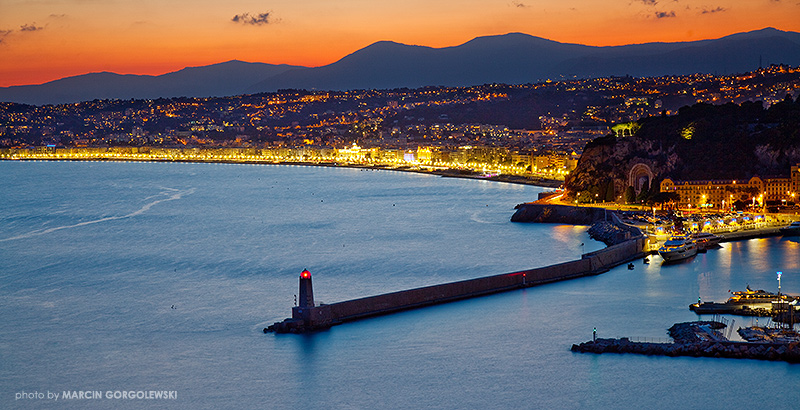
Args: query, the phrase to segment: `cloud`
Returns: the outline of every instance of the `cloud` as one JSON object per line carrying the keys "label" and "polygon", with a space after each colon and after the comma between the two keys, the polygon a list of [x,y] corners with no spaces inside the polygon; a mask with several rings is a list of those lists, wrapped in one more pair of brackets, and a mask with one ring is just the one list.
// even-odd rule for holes
{"label": "cloud", "polygon": [[724,12],[728,10],[726,9],[721,7],[717,7],[714,9],[706,9],[704,8],[701,12],[701,14],[711,14],[715,13]]}
{"label": "cloud", "polygon": [[270,24],[271,12],[267,12],[263,13],[259,13],[256,15],[252,15],[249,13],[243,13],[235,16],[230,20],[235,23],[239,23],[247,25],[254,25],[258,26],[263,25]]}
{"label": "cloud", "polygon": [[531,7],[519,1],[513,1],[512,0],[511,5],[518,8],[526,8]]}
{"label": "cloud", "polygon": [[35,22],[30,24],[25,24],[21,26],[20,27],[20,31],[26,32],[30,32],[37,31],[44,29],[44,27],[38,26],[37,27]]}
{"label": "cloud", "polygon": [[4,38],[13,32],[13,30],[0,30],[0,44],[3,44],[4,42]]}
{"label": "cloud", "polygon": [[660,19],[665,18],[672,18],[676,17],[676,15],[674,11],[671,11],[667,12],[655,12],[655,14],[656,18]]}
{"label": "cloud", "polygon": [[657,5],[658,1],[656,0],[636,0],[646,5],[653,6]]}

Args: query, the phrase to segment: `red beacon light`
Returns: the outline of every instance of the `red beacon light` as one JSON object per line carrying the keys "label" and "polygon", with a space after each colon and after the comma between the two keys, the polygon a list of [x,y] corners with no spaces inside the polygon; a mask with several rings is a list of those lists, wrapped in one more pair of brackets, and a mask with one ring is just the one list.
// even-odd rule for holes
{"label": "red beacon light", "polygon": [[307,270],[303,270],[300,277],[304,279],[308,279],[311,276],[309,271]]}

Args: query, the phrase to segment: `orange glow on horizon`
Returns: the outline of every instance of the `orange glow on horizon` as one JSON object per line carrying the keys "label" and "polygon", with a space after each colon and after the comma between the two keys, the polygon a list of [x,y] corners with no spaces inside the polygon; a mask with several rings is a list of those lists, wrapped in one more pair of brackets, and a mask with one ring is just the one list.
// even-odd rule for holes
{"label": "orange glow on horizon", "polygon": [[720,0],[713,8],[701,0],[682,0],[679,7],[675,2],[574,0],[568,4],[557,0],[516,0],[504,3],[481,0],[431,2],[416,0],[402,3],[309,0],[302,2],[276,2],[267,9],[242,10],[239,6],[204,0],[178,0],[153,4],[122,0],[113,3],[81,2],[25,2],[4,6],[0,18],[0,86],[39,84],[70,76],[106,71],[122,74],[161,75],[187,67],[211,65],[232,60],[315,67],[330,64],[374,42],[384,40],[436,48],[458,46],[476,37],[519,32],[559,42],[599,46],[704,40],[770,27],[786,31],[800,31],[800,4],[793,2],[738,0]]}

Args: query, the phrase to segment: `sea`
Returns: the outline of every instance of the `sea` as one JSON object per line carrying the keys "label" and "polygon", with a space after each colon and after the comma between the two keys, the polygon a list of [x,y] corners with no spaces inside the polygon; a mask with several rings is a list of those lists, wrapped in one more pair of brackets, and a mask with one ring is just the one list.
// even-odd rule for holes
{"label": "sea", "polygon": [[[381,293],[544,266],[576,259],[605,245],[589,239],[585,226],[509,222],[516,204],[534,200],[546,188],[472,179],[447,178],[410,172],[307,166],[185,163],[0,161],[0,408],[115,409],[162,408],[193,409],[744,409],[800,407],[800,364],[751,360],[572,353],[570,346],[597,337],[624,337],[644,341],[670,341],[665,330],[675,323],[699,319],[687,306],[699,300],[725,301],[731,292],[749,287],[777,292],[779,271],[783,293],[800,294],[800,244],[797,239],[775,237],[730,242],[681,263],[665,264],[655,255],[598,275],[357,321],[309,334],[265,334],[262,329],[291,315],[301,270],[311,271],[316,303],[330,303]],[[731,338],[736,338],[736,328],[755,324],[756,318],[728,316]]]}

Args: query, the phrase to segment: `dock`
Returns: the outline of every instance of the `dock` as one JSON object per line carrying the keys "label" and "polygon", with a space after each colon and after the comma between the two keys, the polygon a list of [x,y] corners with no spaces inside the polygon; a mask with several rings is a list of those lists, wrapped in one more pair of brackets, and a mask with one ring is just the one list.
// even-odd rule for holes
{"label": "dock", "polygon": [[668,331],[675,343],[660,343],[634,342],[625,337],[617,339],[595,338],[590,341],[572,345],[571,350],[575,352],[600,354],[605,353],[626,353],[675,357],[682,356],[767,360],[800,363],[800,335],[793,330],[779,329],[749,328],[739,330],[740,335],[747,338],[748,342],[729,341],[718,329],[725,328],[725,323],[713,322],[691,322],[674,324]]}
{"label": "dock", "polygon": [[721,242],[727,242],[748,239],[781,236],[780,227],[765,227],[746,230],[739,230],[730,232],[718,233],[716,234],[721,237]]}

